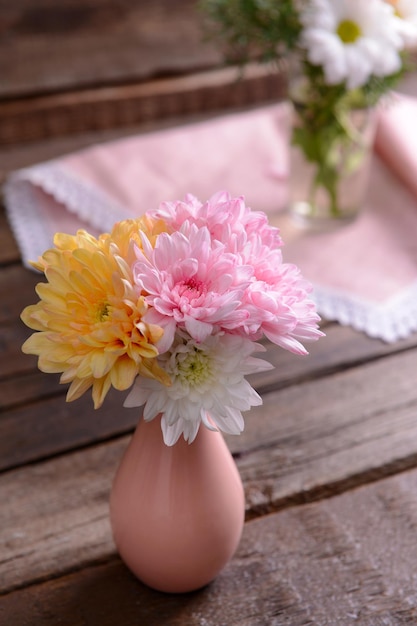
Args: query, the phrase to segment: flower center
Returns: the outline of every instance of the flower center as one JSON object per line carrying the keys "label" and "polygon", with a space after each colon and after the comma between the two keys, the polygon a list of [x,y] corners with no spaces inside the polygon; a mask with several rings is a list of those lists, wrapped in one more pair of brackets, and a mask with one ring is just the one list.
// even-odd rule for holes
{"label": "flower center", "polygon": [[109,313],[109,304],[105,301],[98,304],[96,310],[96,319],[98,322],[102,322],[108,319]]}
{"label": "flower center", "polygon": [[194,346],[192,349],[186,352],[178,352],[176,355],[176,377],[180,379],[182,382],[192,386],[199,386],[207,382],[212,376],[212,369],[210,359],[208,354]]}
{"label": "flower center", "polygon": [[181,296],[185,297],[189,299],[192,299],[199,296],[202,292],[206,291],[205,285],[200,281],[199,281],[194,278],[190,278],[181,284],[179,291]]}
{"label": "flower center", "polygon": [[339,23],[337,30],[337,34],[343,42],[347,44],[353,43],[362,35],[361,30],[357,23],[350,20],[344,20]]}
{"label": "flower center", "polygon": [[176,299],[178,304],[178,308],[184,313],[188,313],[193,308],[201,306],[207,294],[207,287],[205,283],[192,277],[184,281],[178,282],[172,293]]}

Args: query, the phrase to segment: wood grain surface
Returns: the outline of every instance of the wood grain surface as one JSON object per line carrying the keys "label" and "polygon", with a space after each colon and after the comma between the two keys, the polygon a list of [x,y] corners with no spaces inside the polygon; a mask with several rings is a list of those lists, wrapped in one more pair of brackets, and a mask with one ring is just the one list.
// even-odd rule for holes
{"label": "wood grain surface", "polygon": [[277,73],[275,68],[255,65],[251,65],[242,72],[237,68],[231,67],[212,70],[184,76],[156,79],[135,84],[78,90],[63,93],[34,96],[23,99],[16,98],[0,101],[0,145],[56,137],[62,137],[117,128],[130,128],[136,124],[144,124],[162,120],[172,120],[197,115],[212,114],[258,103],[270,103],[281,100],[286,91],[284,76]]}
{"label": "wood grain surface", "polygon": [[[417,474],[414,470],[317,503],[294,507],[247,523],[236,555],[215,581],[202,590],[184,595],[162,594],[148,589],[132,576],[103,540],[107,532],[105,519],[96,518],[93,535],[96,549],[103,556],[103,562],[82,566],[83,560],[93,556],[77,541],[75,545],[80,551],[79,560],[71,573],[14,591],[0,598],[0,618],[2,623],[23,626],[35,624],[73,626],[88,624],[112,625],[181,626],[281,626],[285,624],[300,626],[332,626],[340,624],[366,626],[393,626],[417,623],[417,602],[415,564],[417,557],[415,530],[417,523]],[[61,539],[71,544],[72,538],[69,532]],[[48,564],[54,555],[47,555],[44,573]],[[53,572],[59,576],[59,565]]]}
{"label": "wood grain surface", "polygon": [[58,3],[48,0],[41,0],[34,5],[30,0],[16,0],[8,4],[3,0],[0,5],[0,145],[120,128],[178,117],[219,111],[261,102],[272,102],[284,96],[286,86],[274,67],[250,65],[242,74],[236,68],[225,67],[223,52],[217,43],[207,38],[203,15],[196,0],[154,0],[150,3],[136,0],[62,0]]}
{"label": "wood grain surface", "polygon": [[34,4],[31,0],[16,0],[12,3],[2,0],[0,7],[0,76],[0,96],[14,97],[67,90],[75,87],[97,87],[106,84],[117,84],[186,72],[190,73],[222,63],[221,53],[217,46],[204,41],[201,15],[194,0],[154,0],[150,3],[136,0],[62,0],[58,3],[51,0],[40,0]]}
{"label": "wood grain surface", "polygon": [[[412,377],[403,373],[414,369],[415,350],[407,350],[388,358],[264,394],[264,406],[247,413],[245,432],[239,437],[228,437],[227,441],[235,457],[245,486],[247,513],[249,519],[298,503],[319,499],[415,466],[417,461],[417,391]],[[121,430],[120,421],[128,410],[122,410],[120,403],[113,405],[93,422],[87,411],[71,411],[60,397],[52,409],[50,401],[34,407],[29,429],[25,430],[12,411],[0,423],[6,425],[0,441],[10,441],[1,450],[1,457],[7,458],[7,450],[11,449],[8,459],[12,467],[18,450],[22,467],[0,475],[0,498],[9,505],[0,512],[0,528],[21,528],[22,539],[8,544],[6,561],[10,563],[11,571],[3,570],[4,579],[0,586],[8,589],[30,578],[36,580],[42,576],[48,560],[41,556],[47,552],[53,563],[59,562],[60,571],[71,569],[81,556],[73,551],[73,545],[82,545],[82,553],[88,560],[95,552],[97,525],[106,522],[108,491],[116,468],[129,438],[114,438],[114,431]],[[56,457],[62,450],[61,440],[67,438],[66,455],[25,466],[27,452],[31,440],[40,460],[45,456]],[[70,542],[62,542],[63,522],[73,538]],[[90,500],[81,507],[80,496],[87,487]],[[20,574],[12,567],[19,554]],[[107,550],[111,551],[111,538],[107,532]],[[96,444],[101,438],[113,439],[101,445]],[[138,420],[132,409],[131,426]],[[85,450],[73,452],[69,449],[85,446]],[[43,425],[43,415],[49,415],[47,426]],[[73,510],[75,518],[68,515],[68,509]],[[32,514],[26,519],[28,507]],[[56,536],[52,528],[59,528]]]}

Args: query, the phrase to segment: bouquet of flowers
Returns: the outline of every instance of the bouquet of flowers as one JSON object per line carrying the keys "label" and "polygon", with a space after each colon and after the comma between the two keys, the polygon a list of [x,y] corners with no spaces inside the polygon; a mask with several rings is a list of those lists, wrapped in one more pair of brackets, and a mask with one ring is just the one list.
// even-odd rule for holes
{"label": "bouquet of flowers", "polygon": [[53,247],[32,264],[45,275],[46,281],[37,285],[38,303],[25,307],[21,317],[25,324],[35,331],[23,345],[23,352],[37,355],[40,371],[61,374],[60,383],[70,383],[66,401],[73,401],[91,388],[95,409],[101,406],[109,389],[129,390],[124,406],[143,406],[143,419],[151,420],[160,414],[165,444],[173,445],[182,434],[189,443],[193,441],[201,423],[208,428],[234,434],[240,433],[244,425],[241,412],[261,403],[261,398],[245,379],[245,375],[271,368],[270,364],[254,355],[265,349],[258,341],[265,338],[297,354],[306,354],[302,341],[316,339],[323,334],[318,328],[319,317],[309,296],[311,289],[296,266],[282,262],[280,230],[269,225],[265,214],[248,209],[243,199],[221,192],[203,204],[190,195],[183,201],[162,203],[160,207],[136,219],[128,219],[115,224],[111,232],[94,237],[83,229],[72,235],[56,233]]}
{"label": "bouquet of flowers", "polygon": [[[292,144],[298,147],[315,172],[311,197],[321,187],[331,206],[331,214],[338,216],[341,199],[338,195],[338,186],[346,160],[343,154],[344,146],[360,145],[362,129],[358,132],[352,121],[350,112],[374,107],[381,97],[392,89],[411,66],[412,49],[417,43],[417,0],[200,0],[200,6],[206,16],[210,35],[226,43],[225,54],[235,61],[244,63],[253,59],[286,61],[289,68],[289,95],[295,106],[297,122],[292,135]],[[348,160],[346,168],[351,170],[361,166],[360,151],[355,150]]]}

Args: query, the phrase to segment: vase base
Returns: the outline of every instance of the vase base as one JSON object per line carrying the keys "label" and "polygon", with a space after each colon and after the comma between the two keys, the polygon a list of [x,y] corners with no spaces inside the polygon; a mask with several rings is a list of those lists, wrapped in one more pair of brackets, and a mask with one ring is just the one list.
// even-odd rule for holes
{"label": "vase base", "polygon": [[335,215],[325,211],[316,210],[307,202],[295,202],[288,208],[288,213],[293,223],[297,226],[306,230],[321,232],[333,230],[350,224],[356,220],[359,214],[357,210],[348,211]]}

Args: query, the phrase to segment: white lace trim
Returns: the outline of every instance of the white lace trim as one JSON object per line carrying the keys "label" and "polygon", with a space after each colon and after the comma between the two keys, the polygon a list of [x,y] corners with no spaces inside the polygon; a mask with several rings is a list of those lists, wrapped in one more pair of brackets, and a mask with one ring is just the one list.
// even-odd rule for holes
{"label": "white lace trim", "polygon": [[21,252],[23,264],[30,269],[33,269],[30,264],[30,260],[35,260],[45,250],[52,246],[49,233],[45,227],[38,213],[37,201],[34,196],[31,184],[26,181],[22,180],[15,184],[7,183],[4,188],[5,202],[7,216]]}
{"label": "white lace trim", "polygon": [[326,319],[336,321],[343,325],[348,325],[367,334],[372,337],[379,338],[389,343],[405,338],[417,330],[417,281],[382,304],[376,304],[356,297],[349,294],[340,292],[324,287],[315,285],[313,295],[319,314]]}
{"label": "white lace trim", "polygon": [[94,186],[71,174],[58,165],[50,162],[17,171],[10,176],[4,187],[5,201],[8,218],[22,253],[24,265],[28,266],[28,260],[38,257],[43,251],[51,246],[50,234],[42,218],[42,207],[34,189],[38,188],[49,195],[66,210],[73,214],[79,220],[87,224],[100,232],[110,231],[114,223],[127,216],[126,209]]}
{"label": "white lace trim", "polygon": [[101,232],[110,230],[115,222],[126,216],[126,209],[119,203],[112,199],[98,188],[78,177],[73,175],[67,170],[56,164],[47,163],[23,170],[18,173],[19,178],[38,186],[82,220],[90,224]]}

